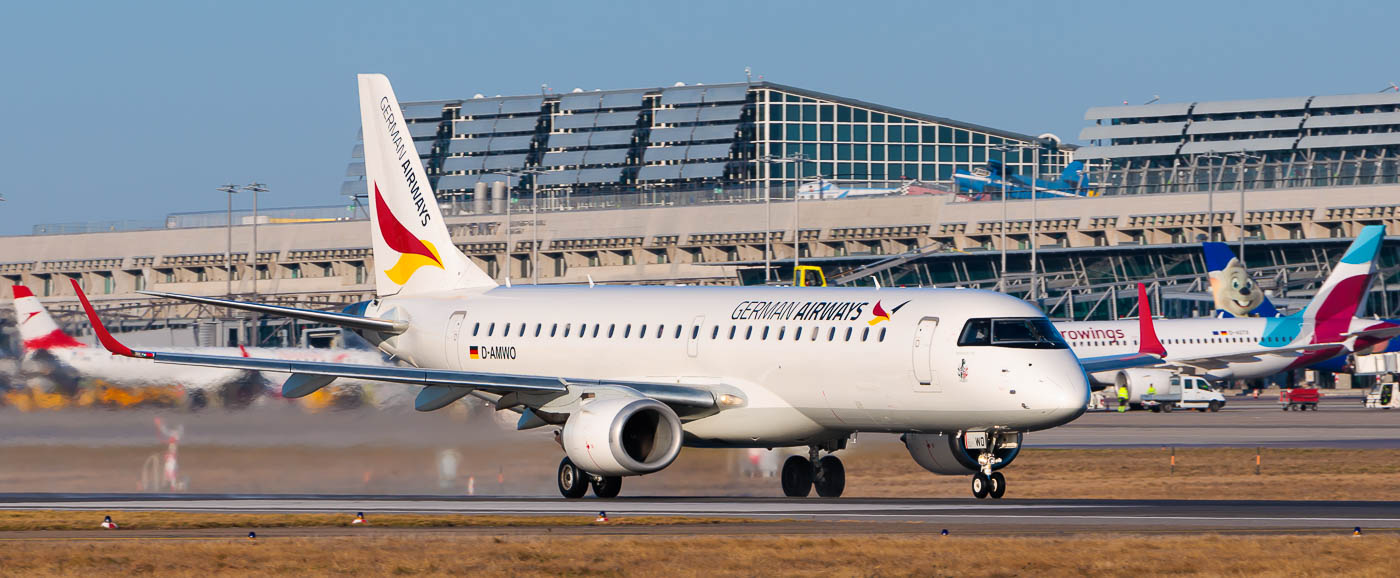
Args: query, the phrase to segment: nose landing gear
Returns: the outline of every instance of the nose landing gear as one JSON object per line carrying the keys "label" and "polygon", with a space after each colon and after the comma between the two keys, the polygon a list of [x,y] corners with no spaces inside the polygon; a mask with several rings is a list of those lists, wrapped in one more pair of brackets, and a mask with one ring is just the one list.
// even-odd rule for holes
{"label": "nose landing gear", "polygon": [[818,446],[810,446],[809,457],[793,455],[786,460],[782,469],[781,478],[784,495],[788,497],[807,497],[814,487],[819,497],[831,498],[840,497],[844,490],[845,480],[845,469],[840,459],[830,453],[818,459],[819,451],[833,452],[844,447],[845,439],[840,442]]}
{"label": "nose landing gear", "polygon": [[1000,436],[993,435],[986,438],[987,447],[977,457],[979,470],[972,478],[972,491],[974,496],[979,499],[990,497],[994,499],[1002,498],[1006,490],[1006,480],[1002,473],[993,469],[1003,461],[997,457],[996,450]]}

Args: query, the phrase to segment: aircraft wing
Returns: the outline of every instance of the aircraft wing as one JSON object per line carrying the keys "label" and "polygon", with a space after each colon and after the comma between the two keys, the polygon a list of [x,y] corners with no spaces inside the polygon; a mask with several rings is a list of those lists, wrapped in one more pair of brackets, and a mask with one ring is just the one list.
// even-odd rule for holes
{"label": "aircraft wing", "polygon": [[479,391],[508,398],[510,403],[536,408],[568,393],[571,387],[593,390],[602,388],[631,390],[671,406],[681,416],[700,414],[719,409],[721,405],[732,406],[743,402],[731,394],[707,388],[677,384],[568,378],[559,376],[543,376],[352,364],[134,350],[116,340],[104,326],[83,291],[74,280],[74,287],[100,343],[112,354],[150,360],[161,363],[287,373],[292,375],[283,386],[284,397],[304,397],[340,377],[405,384],[425,387],[414,404],[421,412],[439,409],[468,394]]}
{"label": "aircraft wing", "polygon": [[1080,359],[1081,366],[1087,374],[1125,369],[1161,365],[1167,354],[1155,332],[1155,327],[1152,321],[1150,302],[1147,297],[1144,283],[1138,283],[1139,323],[1139,351],[1135,353],[1093,357]]}
{"label": "aircraft wing", "polygon": [[206,297],[151,291],[137,291],[142,294],[202,304],[306,320],[355,329],[372,331],[393,335],[403,333],[408,327],[406,322],[365,317],[336,312],[302,309],[273,305],[237,301]]}

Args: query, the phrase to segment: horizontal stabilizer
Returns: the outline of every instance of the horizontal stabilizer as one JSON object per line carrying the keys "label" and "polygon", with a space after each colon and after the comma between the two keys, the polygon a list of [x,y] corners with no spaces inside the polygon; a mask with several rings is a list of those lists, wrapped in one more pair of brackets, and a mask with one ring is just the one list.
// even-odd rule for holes
{"label": "horizontal stabilizer", "polygon": [[335,312],[302,309],[280,306],[187,295],[150,291],[139,291],[141,294],[215,306],[312,321],[353,329],[372,331],[385,334],[395,335],[405,332],[409,326],[406,322],[364,317]]}
{"label": "horizontal stabilizer", "polygon": [[282,397],[290,399],[300,398],[311,394],[333,382],[337,378],[332,376],[305,374],[292,374],[284,383],[282,389]]}

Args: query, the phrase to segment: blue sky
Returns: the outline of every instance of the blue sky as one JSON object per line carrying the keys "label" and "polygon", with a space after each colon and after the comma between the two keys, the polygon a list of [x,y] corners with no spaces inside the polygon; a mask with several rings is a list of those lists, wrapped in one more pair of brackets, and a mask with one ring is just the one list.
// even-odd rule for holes
{"label": "blue sky", "polygon": [[388,73],[402,100],[534,93],[544,83],[559,91],[743,80],[745,66],[769,80],[1020,132],[1053,132],[1074,143],[1087,106],[1149,100],[1181,101],[1377,91],[1400,78],[1394,59],[1400,3],[1234,2],[731,2],[699,2],[300,2],[24,2],[8,6],[0,34],[4,138],[0,140],[0,235],[25,234],[34,223],[163,218],[166,213],[224,208],[216,185],[257,180],[271,185],[262,206],[335,205],[358,123],[354,74],[369,71]]}

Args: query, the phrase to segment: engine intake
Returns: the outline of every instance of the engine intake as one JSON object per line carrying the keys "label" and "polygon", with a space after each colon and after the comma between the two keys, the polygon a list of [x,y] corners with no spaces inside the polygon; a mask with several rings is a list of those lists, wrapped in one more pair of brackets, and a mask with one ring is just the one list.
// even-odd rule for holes
{"label": "engine intake", "polygon": [[[938,475],[967,475],[979,471],[978,459],[984,450],[967,448],[961,436],[942,434],[905,434],[902,438],[910,454],[917,463],[925,469]],[[993,466],[993,469],[999,469],[1009,465],[1019,453],[1023,436],[1018,433],[1003,433],[1002,443],[998,444],[995,454],[1001,461]]]}
{"label": "engine intake", "polygon": [[602,399],[584,403],[580,410],[569,417],[563,429],[562,442],[565,452],[575,465],[587,472],[603,476],[626,476],[653,473],[670,465],[678,455],[682,445],[682,432],[679,418],[671,408],[653,399],[627,397]]}

